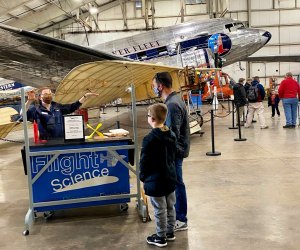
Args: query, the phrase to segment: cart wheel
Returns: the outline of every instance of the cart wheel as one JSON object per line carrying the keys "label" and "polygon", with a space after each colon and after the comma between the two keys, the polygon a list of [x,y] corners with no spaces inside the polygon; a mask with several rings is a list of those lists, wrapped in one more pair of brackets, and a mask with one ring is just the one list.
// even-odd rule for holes
{"label": "cart wheel", "polygon": [[54,215],[54,211],[50,211],[48,212],[44,212],[44,214],[43,215],[45,220],[51,219],[53,216]]}
{"label": "cart wheel", "polygon": [[29,234],[29,230],[25,230],[24,232],[23,230],[23,236],[28,236]]}
{"label": "cart wheel", "polygon": [[124,212],[128,210],[128,204],[126,203],[122,204],[120,204],[120,211]]}

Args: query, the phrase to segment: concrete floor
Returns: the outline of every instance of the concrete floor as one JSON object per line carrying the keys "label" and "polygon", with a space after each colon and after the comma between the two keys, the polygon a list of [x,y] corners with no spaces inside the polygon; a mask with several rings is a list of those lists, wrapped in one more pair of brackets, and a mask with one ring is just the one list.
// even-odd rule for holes
{"label": "concrete floor", "polygon": [[[176,233],[176,240],[168,244],[167,249],[220,250],[227,249],[233,250],[262,249],[300,249],[300,164],[300,145],[299,141],[300,129],[283,129],[285,117],[271,119],[268,109],[265,115],[270,129],[261,130],[258,123],[254,123],[254,128],[243,130],[243,134],[248,140],[244,142],[236,142],[232,140],[238,136],[237,130],[228,130],[231,123],[231,116],[222,119],[218,117],[215,121],[216,150],[221,152],[222,156],[214,157],[206,157],[206,152],[211,151],[210,124],[206,122],[203,127],[204,136],[193,135],[191,141],[191,154],[184,162],[184,179],[187,186],[189,227],[188,231]],[[28,208],[28,194],[27,179],[24,175],[19,152],[21,144],[0,141],[0,249],[134,249],[157,249],[157,247],[147,245],[145,241],[146,236],[155,232],[154,222],[142,223],[137,213],[135,199],[130,203],[128,212],[119,212],[118,206],[108,206],[60,211],[56,213],[52,220],[46,221],[40,216],[33,226],[29,236],[23,237],[24,217]],[[138,131],[141,138],[147,131],[145,108],[140,108],[139,124],[143,124]],[[123,119],[123,125],[128,122],[128,116],[123,114],[118,117]],[[131,181],[134,190],[136,185],[132,177]],[[149,213],[153,214],[152,206]],[[206,114],[205,119],[210,118]]]}

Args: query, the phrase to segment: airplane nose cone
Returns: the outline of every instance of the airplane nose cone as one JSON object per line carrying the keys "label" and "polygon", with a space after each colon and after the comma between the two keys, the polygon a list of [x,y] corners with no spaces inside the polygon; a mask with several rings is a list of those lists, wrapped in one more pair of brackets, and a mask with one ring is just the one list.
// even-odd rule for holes
{"label": "airplane nose cone", "polygon": [[266,31],[264,31],[262,35],[262,36],[266,38],[265,44],[267,44],[271,38],[272,36],[270,32]]}

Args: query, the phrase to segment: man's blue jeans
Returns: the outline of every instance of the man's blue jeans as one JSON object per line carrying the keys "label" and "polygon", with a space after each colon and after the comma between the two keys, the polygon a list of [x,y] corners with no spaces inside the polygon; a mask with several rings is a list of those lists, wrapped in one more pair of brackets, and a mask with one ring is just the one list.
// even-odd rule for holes
{"label": "man's blue jeans", "polygon": [[182,168],[183,158],[177,158],[175,162],[176,171],[177,177],[177,183],[175,192],[176,196],[176,202],[175,206],[176,212],[176,220],[178,220],[182,222],[187,222],[187,197],[186,192],[185,185],[183,181],[182,172]]}
{"label": "man's blue jeans", "polygon": [[297,114],[298,100],[297,98],[283,98],[282,101],[286,119],[286,125],[296,125]]}

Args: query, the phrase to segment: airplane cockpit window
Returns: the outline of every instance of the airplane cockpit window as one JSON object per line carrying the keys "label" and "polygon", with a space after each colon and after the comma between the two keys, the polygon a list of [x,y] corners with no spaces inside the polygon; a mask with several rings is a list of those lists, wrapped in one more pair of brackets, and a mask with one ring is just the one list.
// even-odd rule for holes
{"label": "airplane cockpit window", "polygon": [[241,22],[235,22],[237,23],[234,23],[226,24],[225,27],[229,32],[237,31],[236,30],[245,28],[245,25]]}
{"label": "airplane cockpit window", "polygon": [[231,31],[231,27],[232,29],[233,25],[231,22],[230,24],[226,24],[225,27],[230,33]]}
{"label": "airplane cockpit window", "polygon": [[241,29],[245,28],[244,24],[241,22],[237,23],[234,23],[234,25],[237,29]]}

